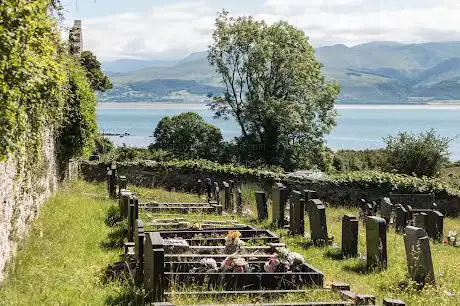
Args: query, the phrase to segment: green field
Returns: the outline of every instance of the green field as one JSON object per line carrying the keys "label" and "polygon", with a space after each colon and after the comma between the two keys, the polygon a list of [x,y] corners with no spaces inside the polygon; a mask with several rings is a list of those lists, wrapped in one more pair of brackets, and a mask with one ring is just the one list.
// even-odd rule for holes
{"label": "green field", "polygon": [[[106,195],[106,186],[102,184],[91,184],[83,182],[75,182],[63,188],[42,206],[41,214],[34,223],[28,237],[24,240],[16,257],[9,267],[9,275],[0,292],[0,305],[126,305],[137,296],[142,295],[142,291],[113,282],[104,282],[104,271],[107,265],[117,261],[123,249],[119,248],[121,231],[119,227],[110,228],[105,222],[109,211],[115,205]],[[395,234],[391,228],[388,235],[388,246],[389,268],[384,271],[367,271],[362,268],[365,258],[341,260],[334,259],[335,246],[340,246],[341,224],[340,218],[345,214],[357,214],[356,210],[337,208],[327,208],[328,230],[335,238],[333,246],[328,248],[309,247],[305,249],[301,246],[309,238],[289,237],[285,231],[276,231],[289,248],[304,255],[308,263],[321,270],[325,274],[326,286],[334,281],[350,283],[353,292],[372,294],[377,295],[377,303],[381,304],[383,297],[403,299],[408,305],[460,305],[460,249],[440,244],[430,243],[438,286],[417,291],[406,277],[407,270],[402,236]],[[195,195],[169,192],[158,189],[133,188],[141,199],[150,199],[160,201],[203,201]],[[199,222],[208,219],[228,220],[234,218],[243,223],[254,224],[260,227],[269,227],[268,222],[259,225],[250,214],[245,218],[229,215],[224,216],[178,215]],[[334,300],[338,298],[329,292],[315,291],[307,299]],[[445,219],[445,232],[454,229],[460,232],[460,219]],[[173,297],[173,301],[179,303],[213,303],[213,301],[193,298],[187,299]],[[365,255],[365,230],[360,221],[359,252]],[[288,296],[274,298],[275,301],[304,301],[307,296]],[[244,202],[254,204],[252,188],[247,188],[244,193]],[[241,296],[229,302],[261,302],[260,299]],[[141,217],[145,222],[161,216],[142,213]],[[252,205],[245,210],[248,214],[255,209]]]}

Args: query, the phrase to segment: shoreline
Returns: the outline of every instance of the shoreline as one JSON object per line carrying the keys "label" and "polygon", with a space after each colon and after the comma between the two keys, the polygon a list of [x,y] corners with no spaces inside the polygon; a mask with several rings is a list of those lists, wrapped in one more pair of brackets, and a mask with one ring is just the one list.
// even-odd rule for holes
{"label": "shoreline", "polygon": [[[206,104],[198,103],[181,103],[149,102],[151,103],[143,102],[122,102],[118,103],[114,102],[97,102],[97,109],[175,109],[194,110],[204,110],[209,108]],[[335,109],[340,110],[357,109],[394,110],[418,110],[422,109],[433,110],[460,109],[460,103],[429,103],[425,104],[339,104],[335,105]]]}

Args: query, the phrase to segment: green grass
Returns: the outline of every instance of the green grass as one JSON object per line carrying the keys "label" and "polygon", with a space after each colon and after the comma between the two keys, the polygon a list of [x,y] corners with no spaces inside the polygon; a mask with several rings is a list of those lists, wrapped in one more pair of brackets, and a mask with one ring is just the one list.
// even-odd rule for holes
{"label": "green grass", "polygon": [[123,292],[123,288],[114,283],[108,284],[102,284],[103,269],[109,264],[117,261],[121,250],[101,247],[102,242],[106,241],[111,230],[104,222],[111,201],[105,198],[105,186],[76,182],[63,188],[43,205],[39,216],[34,222],[28,236],[23,242],[17,255],[8,268],[8,275],[0,292],[0,305],[102,305],[110,298],[116,297]]}
{"label": "green grass", "polygon": [[[381,271],[368,271],[364,270],[366,249],[365,238],[365,227],[360,220],[359,227],[359,248],[360,258],[337,260],[332,255],[337,252],[341,244],[341,217],[345,214],[359,215],[357,209],[335,208],[328,207],[327,212],[327,221],[329,233],[335,237],[333,246],[324,248],[314,247],[303,248],[303,244],[308,241],[308,233],[306,238],[288,236],[286,230],[274,230],[292,251],[299,252],[306,258],[307,262],[322,271],[325,275],[326,285],[330,285],[333,282],[345,282],[350,284],[353,292],[376,295],[378,303],[381,303],[384,297],[404,300],[409,305],[427,305],[427,300],[432,305],[460,305],[460,249],[438,243],[430,242],[436,279],[438,286],[434,288],[425,288],[419,292],[406,276],[407,270],[403,236],[395,233],[394,228],[390,228],[387,234],[388,252],[388,269]],[[225,220],[234,219],[242,223],[251,224],[263,228],[272,228],[269,222],[258,223],[253,216],[241,217],[231,214],[223,216],[206,216],[206,220]],[[460,219],[446,218],[444,225],[444,231],[445,237],[450,229],[460,232]],[[252,188],[243,189],[243,198],[246,203],[253,203],[248,207],[251,211],[255,210],[255,201],[250,193]],[[141,218],[147,222],[157,218],[175,218],[170,215],[142,213]],[[202,215],[194,214],[179,215],[175,217],[183,217],[194,222],[199,222],[204,220]],[[153,192],[140,188],[136,190],[141,198],[147,193]],[[186,201],[201,201],[194,195],[187,195]],[[155,190],[159,202],[166,191]],[[249,298],[239,297],[238,301],[254,302]],[[306,214],[305,228],[307,233],[309,228],[308,217]],[[193,303],[195,299],[187,300],[187,302]],[[176,195],[166,195],[171,198]],[[298,299],[294,297],[294,301]]]}
{"label": "green grass", "polygon": [[[24,241],[15,259],[9,267],[9,274],[0,291],[0,305],[124,305],[139,292],[113,282],[107,283],[102,282],[103,272],[107,265],[117,261],[122,251],[118,246],[122,241],[120,227],[109,228],[105,223],[109,208],[113,206],[113,202],[107,198],[105,185],[76,182],[62,189],[42,206],[41,213],[33,225],[29,235]],[[377,303],[381,304],[383,297],[402,299],[409,305],[460,305],[460,249],[431,242],[431,248],[438,287],[418,291],[408,282],[403,237],[390,229],[388,236],[389,269],[382,271],[366,271],[361,268],[366,259],[361,258],[355,259],[337,260],[328,255],[337,251],[334,247],[324,248],[310,247],[305,249],[302,244],[308,241],[308,237],[288,237],[286,230],[274,230],[291,249],[304,255],[308,263],[321,270],[325,274],[326,286],[335,281],[349,283],[354,292],[373,294],[377,296]],[[258,223],[254,218],[255,204],[253,193],[257,186],[243,187],[243,199],[252,215],[241,217],[232,214],[222,216],[193,214],[176,216],[198,223],[207,220],[226,220],[235,219],[242,223],[257,225],[261,228],[270,228],[269,222]],[[174,193],[159,189],[130,188],[138,194],[141,200],[200,202],[205,201],[204,197],[200,198],[194,194]],[[334,243],[339,247],[341,242],[341,217],[345,214],[357,214],[356,210],[328,207],[327,212],[329,233],[334,236]],[[179,304],[192,303],[214,304],[214,300],[207,298],[173,296],[172,301]],[[337,296],[329,291],[316,290],[308,296],[308,300],[338,300]],[[219,299],[219,302],[230,302],[249,303],[267,301],[257,297],[239,296],[233,299]],[[307,297],[302,295],[272,297],[271,302],[292,301],[304,301]],[[454,229],[460,232],[460,219],[445,219],[445,232]],[[156,218],[174,218],[170,215],[141,212],[141,217],[146,223]],[[365,255],[365,229],[360,221],[359,251],[361,255]],[[306,229],[310,228],[306,220]]]}

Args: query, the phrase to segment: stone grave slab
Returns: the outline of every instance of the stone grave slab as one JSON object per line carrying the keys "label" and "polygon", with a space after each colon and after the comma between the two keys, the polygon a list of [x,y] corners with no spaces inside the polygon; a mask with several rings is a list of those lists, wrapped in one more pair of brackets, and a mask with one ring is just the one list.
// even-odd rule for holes
{"label": "stone grave slab", "polygon": [[356,257],[358,254],[358,219],[354,216],[344,215],[342,219],[342,253],[344,257]]}
{"label": "stone grave slab", "polygon": [[380,268],[387,268],[387,246],[386,227],[386,223],[385,219],[379,217],[371,216],[367,217],[366,224],[366,234],[367,256],[367,266],[371,268],[379,267]]}
{"label": "stone grave slab", "polygon": [[322,202],[318,199],[311,199],[309,206],[310,211],[309,214],[309,219],[311,235],[311,239],[315,245],[328,245],[328,235],[326,213],[326,208]]}
{"label": "stone grave slab", "polygon": [[412,280],[420,284],[435,284],[435,279],[434,272],[429,241],[429,239],[425,231],[421,228],[411,226],[407,226],[405,230],[404,240],[406,253],[407,263],[409,274]]}

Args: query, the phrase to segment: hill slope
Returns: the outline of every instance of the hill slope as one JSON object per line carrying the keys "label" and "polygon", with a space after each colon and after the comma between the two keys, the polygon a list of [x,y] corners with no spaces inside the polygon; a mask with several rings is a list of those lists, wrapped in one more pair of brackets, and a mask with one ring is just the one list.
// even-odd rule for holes
{"label": "hill slope", "polygon": [[[373,42],[352,47],[338,45],[316,48],[317,59],[323,64],[323,71],[329,79],[338,80],[343,90],[338,101],[342,103],[407,103],[411,101],[425,101],[441,99],[460,99],[460,91],[457,87],[460,79],[460,42],[449,42],[414,44],[403,44],[392,42]],[[141,69],[125,73],[128,68],[124,65],[111,77],[115,85],[115,90],[105,95],[104,100],[116,99],[128,91],[141,98],[145,91],[149,92],[149,98],[162,97],[178,92],[177,86],[163,87],[157,92],[158,82],[149,82],[155,80],[170,80],[193,81],[187,85],[181,87],[181,91],[195,95],[198,84],[210,87],[201,87],[199,95],[203,95],[207,93],[218,94],[221,89],[219,77],[209,65],[207,61],[207,52],[198,52],[190,55],[184,59],[166,67],[162,64],[152,64],[147,61],[141,64]],[[152,84],[152,88],[145,88],[146,84]],[[132,65],[139,68],[139,62]],[[137,83],[145,84],[139,87]]]}

